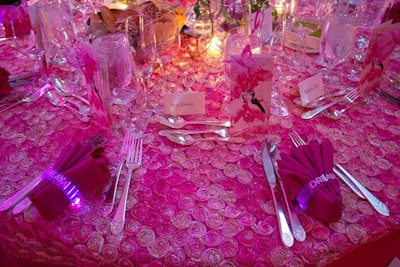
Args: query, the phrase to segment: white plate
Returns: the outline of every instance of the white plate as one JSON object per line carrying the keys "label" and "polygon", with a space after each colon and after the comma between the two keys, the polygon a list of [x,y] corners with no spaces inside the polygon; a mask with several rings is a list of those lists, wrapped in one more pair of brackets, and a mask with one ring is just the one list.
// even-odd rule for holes
{"label": "white plate", "polygon": [[319,53],[320,38],[319,38],[312,36],[308,36],[306,37],[306,41],[307,47],[304,49],[303,45],[302,45],[298,35],[292,32],[287,32],[285,33],[284,44],[285,46],[290,48],[294,50],[301,51],[305,50],[306,53]]}

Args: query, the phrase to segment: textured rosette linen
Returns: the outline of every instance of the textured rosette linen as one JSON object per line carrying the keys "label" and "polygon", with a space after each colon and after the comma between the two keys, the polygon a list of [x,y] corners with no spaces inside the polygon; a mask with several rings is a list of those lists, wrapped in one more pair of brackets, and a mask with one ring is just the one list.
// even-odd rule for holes
{"label": "textured rosette linen", "polygon": [[278,162],[279,166],[279,170],[290,200],[309,212],[312,217],[324,222],[335,222],[341,218],[343,208],[341,194],[338,181],[336,177],[333,173],[333,149],[331,141],[323,141],[320,143],[315,140],[311,140],[308,145],[305,145],[292,149],[291,154],[282,154],[282,158]]}

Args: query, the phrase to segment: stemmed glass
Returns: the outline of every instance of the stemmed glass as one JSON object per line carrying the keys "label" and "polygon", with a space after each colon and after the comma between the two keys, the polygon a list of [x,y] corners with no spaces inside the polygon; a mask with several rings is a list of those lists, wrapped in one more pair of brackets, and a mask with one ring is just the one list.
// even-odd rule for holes
{"label": "stemmed glass", "polygon": [[[141,5],[140,11],[143,16],[150,16],[153,22],[158,58],[157,62],[159,63],[165,81],[173,79],[172,74],[169,70],[171,67],[173,59],[178,55],[180,49],[181,41],[179,31],[179,27],[175,12],[172,3],[161,1],[153,1],[149,2],[146,2]],[[172,85],[171,88],[175,86],[176,85]]]}
{"label": "stemmed glass", "polygon": [[149,98],[150,94],[149,89],[149,81],[152,74],[153,73],[157,58],[157,50],[154,27],[154,21],[148,16],[139,14],[130,16],[125,21],[125,33],[130,45],[136,70],[142,83],[144,98],[141,98],[145,101],[143,105],[144,109],[153,109],[154,105],[149,102]]}
{"label": "stemmed glass", "polygon": [[323,26],[320,47],[320,55],[322,59],[326,62],[327,66],[324,77],[325,78],[333,82],[337,81],[339,78],[332,73],[333,68],[348,58],[352,50],[355,38],[356,29],[355,24],[354,16],[349,15],[345,13],[335,12],[330,15],[326,20]]}
{"label": "stemmed glass", "polygon": [[133,74],[132,64],[133,62],[131,57],[129,43],[124,33],[112,33],[110,34],[104,35],[97,38],[93,41],[97,54],[99,52],[107,65],[109,80],[109,84],[112,95],[112,104],[126,104],[135,98],[134,92],[127,87],[132,82]]}
{"label": "stemmed glass", "polygon": [[49,76],[45,54],[46,52],[43,46],[44,45],[40,45],[36,38],[35,33],[31,30],[29,35],[28,44],[25,43],[27,36],[17,36],[14,26],[14,22],[10,20],[10,26],[14,43],[15,45],[23,55],[26,55],[27,57],[35,59],[39,67],[40,75],[40,81],[45,83],[49,81]]}
{"label": "stemmed glass", "polygon": [[282,95],[282,91],[286,78],[284,74],[285,71],[281,68],[288,64],[284,61],[287,56],[284,46],[284,39],[285,33],[287,26],[288,17],[294,14],[297,6],[297,0],[285,0],[280,2],[276,1],[273,6],[278,15],[281,25],[277,26],[281,31],[278,54],[275,57],[275,64],[279,66],[275,69],[280,72],[277,73],[278,79],[278,83],[275,89],[275,96],[272,101],[270,111],[272,115],[279,116],[287,116],[289,113],[289,109]]}

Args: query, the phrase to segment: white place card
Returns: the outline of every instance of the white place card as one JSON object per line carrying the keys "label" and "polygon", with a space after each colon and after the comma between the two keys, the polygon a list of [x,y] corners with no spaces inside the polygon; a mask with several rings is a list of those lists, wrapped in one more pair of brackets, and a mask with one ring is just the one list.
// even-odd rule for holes
{"label": "white place card", "polygon": [[164,95],[164,113],[172,115],[194,115],[205,114],[205,92],[184,92],[182,93],[168,93]]}
{"label": "white place card", "polygon": [[315,99],[324,94],[322,75],[319,73],[315,75],[304,80],[300,82],[299,83],[299,89],[301,101],[302,105],[305,106],[306,105]]}

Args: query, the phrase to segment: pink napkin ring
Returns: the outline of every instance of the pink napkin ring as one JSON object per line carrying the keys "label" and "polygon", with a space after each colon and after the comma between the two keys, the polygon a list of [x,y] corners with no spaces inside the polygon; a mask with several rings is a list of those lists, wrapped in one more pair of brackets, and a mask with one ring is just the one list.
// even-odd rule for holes
{"label": "pink napkin ring", "polygon": [[308,181],[305,185],[299,192],[296,199],[300,207],[302,207],[304,210],[307,209],[307,204],[309,200],[316,192],[322,188],[327,185],[327,183],[331,180],[335,180],[336,178],[334,174],[333,173],[329,173],[327,174],[322,174],[319,176],[315,178]]}
{"label": "pink napkin ring", "polygon": [[78,188],[65,176],[64,175],[53,168],[49,168],[43,173],[43,177],[47,179],[53,183],[64,192],[64,193],[72,204],[75,205],[79,203],[81,198],[81,195]]}

